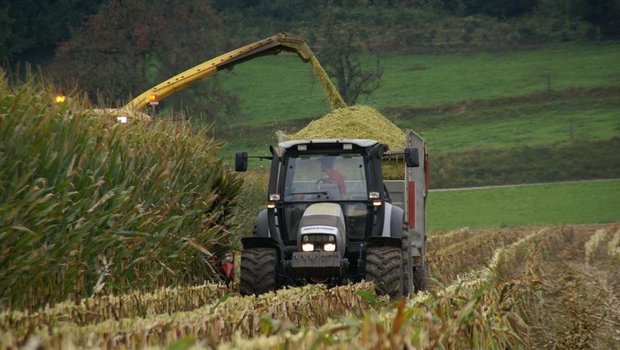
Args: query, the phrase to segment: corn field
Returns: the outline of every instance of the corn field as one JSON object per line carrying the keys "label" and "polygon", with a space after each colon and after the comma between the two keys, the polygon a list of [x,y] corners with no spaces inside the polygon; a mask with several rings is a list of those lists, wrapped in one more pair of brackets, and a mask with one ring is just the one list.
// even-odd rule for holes
{"label": "corn field", "polygon": [[[7,310],[0,314],[1,345],[6,348],[32,343],[47,348],[93,347],[106,349],[181,346],[231,349],[280,348],[415,348],[422,349],[443,348],[452,349],[475,348],[579,348],[617,349],[620,339],[620,310],[617,306],[620,295],[619,263],[616,256],[620,226],[611,224],[471,230],[461,230],[430,237],[434,250],[429,253],[429,264],[434,283],[429,291],[398,300],[375,296],[372,284],[362,283],[328,289],[321,285],[285,289],[263,295],[242,297],[225,285],[209,284],[193,287],[166,288],[150,293],[135,292],[118,296],[104,295],[60,303],[37,310]],[[471,264],[450,262],[458,249],[471,258]],[[435,278],[434,270],[442,273]]]}
{"label": "corn field", "polygon": [[161,287],[197,285],[218,278],[210,259],[231,248],[236,239],[230,232],[233,209],[242,181],[215,157],[221,145],[205,136],[206,130],[193,131],[187,124],[166,122],[120,124],[90,112],[77,100],[53,106],[51,90],[32,80],[13,88],[0,76],[0,282],[0,308],[33,309],[71,299],[76,301],[89,296],[138,290],[153,290]]}

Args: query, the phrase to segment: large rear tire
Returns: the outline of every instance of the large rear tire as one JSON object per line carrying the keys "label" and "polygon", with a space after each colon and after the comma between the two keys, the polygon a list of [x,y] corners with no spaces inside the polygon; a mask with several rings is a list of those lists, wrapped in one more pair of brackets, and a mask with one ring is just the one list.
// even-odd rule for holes
{"label": "large rear tire", "polygon": [[242,251],[239,292],[243,295],[262,294],[277,289],[277,251],[272,248],[252,248]]}
{"label": "large rear tire", "polygon": [[394,299],[403,296],[403,275],[402,252],[401,248],[391,247],[369,247],[366,253],[366,261],[365,280],[375,282],[376,292],[381,295],[387,295]]}

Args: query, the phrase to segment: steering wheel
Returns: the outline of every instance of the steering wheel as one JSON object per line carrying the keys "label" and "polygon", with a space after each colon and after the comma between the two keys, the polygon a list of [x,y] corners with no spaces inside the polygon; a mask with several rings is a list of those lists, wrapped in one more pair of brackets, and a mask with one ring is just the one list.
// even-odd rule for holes
{"label": "steering wheel", "polygon": [[325,184],[337,184],[337,183],[334,179],[330,178],[320,178],[320,179],[316,181],[315,185],[319,190]]}

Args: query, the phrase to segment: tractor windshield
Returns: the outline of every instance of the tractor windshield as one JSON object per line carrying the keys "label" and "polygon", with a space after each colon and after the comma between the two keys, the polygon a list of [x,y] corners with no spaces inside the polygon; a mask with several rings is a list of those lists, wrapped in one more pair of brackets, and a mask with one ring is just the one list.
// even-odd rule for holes
{"label": "tractor windshield", "polygon": [[289,158],[286,167],[286,173],[284,193],[284,200],[290,202],[343,201],[354,201],[367,200],[368,194],[363,156],[359,154],[322,155],[310,155],[306,154]]}
{"label": "tractor windshield", "polygon": [[299,154],[288,157],[285,163],[286,169],[283,194],[285,203],[283,220],[287,228],[283,238],[286,244],[295,244],[296,235],[302,215],[307,208],[314,203],[325,201],[338,202],[343,209],[348,240],[363,240],[367,231],[368,215],[368,189],[364,157],[357,153],[347,153],[334,155],[318,154]]}

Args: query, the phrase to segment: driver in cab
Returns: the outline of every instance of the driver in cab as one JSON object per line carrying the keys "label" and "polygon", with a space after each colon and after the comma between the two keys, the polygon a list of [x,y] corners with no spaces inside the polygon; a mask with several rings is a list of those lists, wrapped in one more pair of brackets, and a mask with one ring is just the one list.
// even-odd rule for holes
{"label": "driver in cab", "polygon": [[330,182],[337,184],[341,199],[342,198],[346,198],[346,192],[345,181],[343,175],[337,170],[333,169],[334,158],[328,156],[321,159],[321,170],[324,174],[321,180],[326,183]]}

